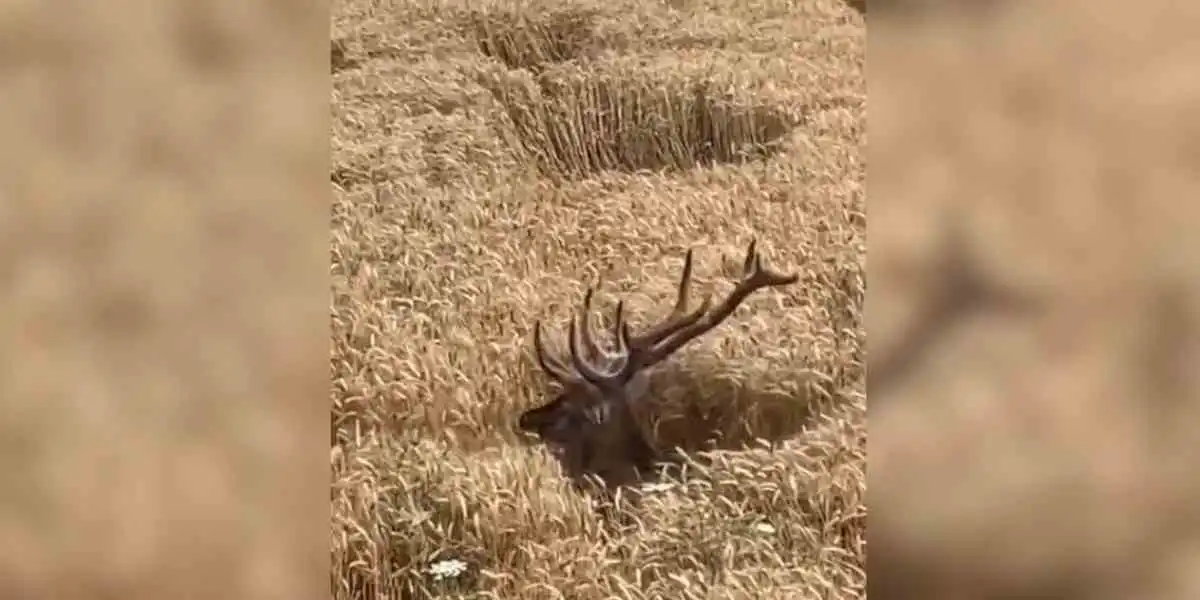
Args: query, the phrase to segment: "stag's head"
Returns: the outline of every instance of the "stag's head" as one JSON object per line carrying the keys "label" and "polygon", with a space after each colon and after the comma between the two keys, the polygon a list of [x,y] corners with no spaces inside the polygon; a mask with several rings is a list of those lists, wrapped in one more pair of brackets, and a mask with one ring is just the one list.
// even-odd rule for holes
{"label": "stag's head", "polygon": [[563,464],[568,474],[575,477],[593,473],[610,484],[653,463],[657,453],[635,417],[634,408],[649,393],[647,370],[663,361],[690,341],[717,327],[755,290],[795,283],[799,276],[779,274],[763,267],[752,240],[745,258],[741,280],[725,299],[713,309],[707,296],[696,309],[689,310],[689,291],[692,268],[692,250],[687,251],[673,311],[663,319],[639,334],[633,334],[626,321],[623,301],[617,304],[612,334],[614,341],[612,350],[603,348],[596,342],[590,323],[592,289],[586,292],[578,318],[573,318],[569,327],[566,359],[552,354],[544,346],[540,321],[535,325],[533,340],[536,359],[542,370],[556,382],[560,389],[550,402],[525,412],[519,417],[518,425],[523,431],[537,436]]}

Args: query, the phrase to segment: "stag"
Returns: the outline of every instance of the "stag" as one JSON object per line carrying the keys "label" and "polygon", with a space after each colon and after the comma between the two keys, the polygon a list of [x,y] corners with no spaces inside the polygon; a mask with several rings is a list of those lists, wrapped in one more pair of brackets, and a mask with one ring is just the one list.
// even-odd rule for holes
{"label": "stag", "polygon": [[536,359],[542,370],[561,387],[550,402],[519,415],[518,428],[541,439],[563,466],[568,477],[578,480],[593,476],[610,488],[635,481],[657,463],[661,456],[635,416],[634,407],[646,397],[649,388],[647,370],[668,358],[690,341],[719,326],[752,293],[763,288],[789,285],[799,280],[798,274],[784,275],[764,267],[753,240],[747,250],[740,282],[714,309],[707,294],[698,307],[689,311],[689,294],[693,255],[691,249],[686,253],[674,308],[666,317],[640,334],[633,335],[625,319],[624,300],[616,305],[613,332],[615,351],[601,348],[595,340],[589,320],[593,290],[587,289],[578,315],[569,324],[566,359],[548,352],[543,342],[541,320],[534,325],[533,340]]}

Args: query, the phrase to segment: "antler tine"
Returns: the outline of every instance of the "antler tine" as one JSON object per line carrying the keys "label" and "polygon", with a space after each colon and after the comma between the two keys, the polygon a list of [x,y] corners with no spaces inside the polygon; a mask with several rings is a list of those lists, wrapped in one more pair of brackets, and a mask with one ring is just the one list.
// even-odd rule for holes
{"label": "antler tine", "polygon": [[619,301],[616,308],[614,326],[616,337],[616,344],[617,355],[621,360],[619,367],[614,373],[621,384],[627,383],[641,367],[639,356],[642,350],[632,347],[631,342],[631,334],[629,326],[624,317],[624,301]]}
{"label": "antler tine", "polygon": [[631,365],[628,327],[624,320],[623,301],[617,304],[615,328],[616,332],[618,353],[616,357],[619,362],[615,368],[607,372],[600,371],[595,365],[589,363],[581,356],[582,350],[580,346],[584,343],[576,321],[572,320],[569,330],[570,356],[574,369],[587,381],[597,386],[609,389],[623,385],[635,365]]}
{"label": "antler tine", "polygon": [[660,342],[667,337],[701,318],[709,310],[711,303],[711,297],[706,295],[700,305],[693,311],[687,312],[693,263],[693,250],[689,249],[685,256],[682,272],[677,289],[677,300],[668,316],[641,334],[634,336],[631,340],[631,348],[648,348]]}
{"label": "antler tine", "polygon": [[711,330],[728,318],[745,299],[755,291],[767,287],[775,287],[792,284],[799,280],[799,274],[785,275],[763,267],[761,257],[756,250],[756,240],[752,240],[748,246],[741,280],[720,305],[683,327],[653,347],[639,350],[639,368],[644,368],[662,361],[690,341]]}
{"label": "antler tine", "polygon": [[[540,320],[535,323],[533,338],[536,359],[540,367],[553,378],[562,383],[571,383],[579,381],[579,376],[559,357],[549,352],[545,346],[542,334],[542,324]],[[590,331],[590,312],[593,289],[589,287],[584,297],[580,313],[583,330],[582,334],[589,360],[593,360],[603,352],[595,342]]]}
{"label": "antler tine", "polygon": [[536,360],[541,368],[549,375],[560,383],[565,384],[578,381],[578,377],[572,374],[565,364],[557,357],[546,351],[541,333],[541,320],[535,322],[533,340]]}
{"label": "antler tine", "polygon": [[[743,280],[737,284],[739,288],[744,287],[748,289],[746,295],[760,288],[784,285],[795,283],[799,278],[798,274],[785,275],[766,268],[762,266],[761,255],[755,251],[756,240],[752,240],[748,248],[746,258],[743,265]],[[738,291],[735,289],[731,296]]]}
{"label": "antler tine", "polygon": [[592,335],[592,330],[590,322],[591,305],[594,289],[589,287],[585,293],[580,312],[580,324],[582,339],[586,353],[585,358],[588,360],[595,360],[602,356],[611,358],[611,354],[600,348]]}

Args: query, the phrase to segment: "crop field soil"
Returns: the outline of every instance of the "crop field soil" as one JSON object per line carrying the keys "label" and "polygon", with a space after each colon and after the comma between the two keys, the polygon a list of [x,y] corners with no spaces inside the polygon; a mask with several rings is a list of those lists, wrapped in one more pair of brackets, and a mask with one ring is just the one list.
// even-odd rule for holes
{"label": "crop field soil", "polygon": [[[332,595],[336,598],[665,598],[865,598],[865,205],[865,17],[837,0],[727,0],[496,2],[456,0],[338,0],[332,23],[332,295],[331,408]],[[532,331],[540,319],[552,349],[562,349],[567,323],[589,287],[596,286],[595,320],[607,325],[620,299],[635,333],[672,310],[685,252],[694,250],[693,304],[709,293],[717,301],[733,288],[752,239],[769,269],[800,275],[796,284],[755,292],[725,323],[689,344],[650,373],[651,394],[634,408],[657,449],[673,458],[673,469],[606,492],[569,480],[550,451],[515,426],[520,413],[549,401],[556,391],[533,357]]]}

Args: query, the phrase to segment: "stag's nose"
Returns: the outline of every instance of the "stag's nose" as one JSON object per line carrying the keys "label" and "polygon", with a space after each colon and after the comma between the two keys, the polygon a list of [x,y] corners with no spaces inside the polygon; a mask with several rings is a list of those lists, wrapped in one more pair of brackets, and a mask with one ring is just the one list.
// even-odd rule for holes
{"label": "stag's nose", "polygon": [[547,420],[546,416],[536,411],[530,411],[519,416],[516,423],[517,429],[524,433],[545,437],[548,429],[554,424]]}
{"label": "stag's nose", "polygon": [[528,414],[521,414],[517,421],[517,425],[520,430],[530,433],[537,433],[537,428]]}

